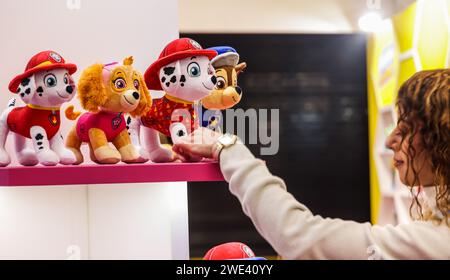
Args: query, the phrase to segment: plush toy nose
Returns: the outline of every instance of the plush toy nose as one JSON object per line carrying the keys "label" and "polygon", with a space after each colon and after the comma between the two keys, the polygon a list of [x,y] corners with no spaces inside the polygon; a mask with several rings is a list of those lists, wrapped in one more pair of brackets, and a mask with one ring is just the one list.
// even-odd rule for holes
{"label": "plush toy nose", "polygon": [[240,87],[238,86],[237,85],[235,89],[236,91],[240,96],[242,93],[242,91]]}
{"label": "plush toy nose", "polygon": [[72,94],[74,90],[74,87],[69,85],[69,86],[66,87],[66,91],[70,94]]}
{"label": "plush toy nose", "polygon": [[216,76],[212,76],[211,79],[212,83],[215,85],[217,83],[217,79]]}
{"label": "plush toy nose", "polygon": [[138,92],[133,92],[133,94],[132,94],[135,99],[138,100],[139,100],[140,96]]}

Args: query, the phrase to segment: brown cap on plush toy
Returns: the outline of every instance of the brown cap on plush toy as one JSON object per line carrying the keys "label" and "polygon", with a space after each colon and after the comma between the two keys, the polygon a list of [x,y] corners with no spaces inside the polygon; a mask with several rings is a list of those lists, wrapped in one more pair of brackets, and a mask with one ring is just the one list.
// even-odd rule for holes
{"label": "brown cap on plush toy", "polygon": [[23,79],[27,78],[31,76],[35,73],[40,71],[49,70],[60,68],[67,69],[71,75],[77,71],[77,66],[74,64],[66,63],[63,57],[57,53],[53,51],[43,51],[33,56],[28,63],[25,69],[25,72],[17,76],[10,82],[9,86],[9,90],[14,93],[16,93],[19,86]]}
{"label": "brown cap on plush toy", "polygon": [[147,70],[144,75],[145,81],[149,89],[156,90],[162,90],[162,88],[159,79],[159,70],[164,66],[178,60],[193,56],[206,56],[211,59],[217,56],[217,52],[213,50],[204,50],[197,42],[192,39],[188,38],[181,38],[175,40],[171,42],[164,48],[159,57]]}

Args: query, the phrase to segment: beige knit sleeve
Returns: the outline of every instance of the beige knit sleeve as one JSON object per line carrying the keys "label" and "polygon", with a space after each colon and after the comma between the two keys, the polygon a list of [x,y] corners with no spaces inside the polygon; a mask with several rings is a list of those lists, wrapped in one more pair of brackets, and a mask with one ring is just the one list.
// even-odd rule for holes
{"label": "beige knit sleeve", "polygon": [[435,226],[429,223],[419,222],[398,226],[373,226],[369,223],[362,223],[324,218],[312,214],[307,207],[300,203],[287,191],[283,180],[271,174],[263,161],[256,159],[243,144],[237,144],[222,151],[220,158],[221,169],[230,187],[230,191],[239,199],[246,215],[250,217],[258,231],[284,259],[426,259],[431,258],[450,259],[450,229],[445,226]]}

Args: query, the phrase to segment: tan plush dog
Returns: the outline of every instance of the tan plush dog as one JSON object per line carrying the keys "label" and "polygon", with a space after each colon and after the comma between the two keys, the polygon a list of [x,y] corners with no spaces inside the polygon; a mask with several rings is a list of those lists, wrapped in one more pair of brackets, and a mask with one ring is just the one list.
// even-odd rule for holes
{"label": "tan plush dog", "polygon": [[[139,153],[132,144],[127,129],[124,113],[129,113],[134,117],[139,117],[148,111],[152,102],[150,95],[142,76],[137,70],[132,67],[133,57],[124,59],[123,65],[115,63],[105,65],[101,64],[95,64],[86,69],[82,74],[78,86],[78,96],[84,109],[90,111],[81,115],[76,124],[72,129],[67,137],[66,146],[73,151],[77,159],[76,164],[83,163],[83,157],[80,147],[83,142],[89,143],[91,160],[103,164],[112,164],[122,161],[128,163],[144,162]],[[73,113],[73,105],[66,110],[67,119],[75,120],[81,113]],[[109,146],[109,141],[117,148],[115,149]]]}
{"label": "tan plush dog", "polygon": [[207,109],[214,110],[223,110],[231,108],[240,102],[242,95],[242,89],[238,86],[237,81],[237,77],[239,73],[243,71],[246,67],[246,63],[244,62],[234,66],[221,66],[220,68],[216,68],[215,73],[217,78],[217,82],[215,87],[211,94],[201,100],[202,105]]}
{"label": "tan plush dog", "polygon": [[227,46],[211,47],[210,50],[214,50],[219,54],[210,61],[215,70],[217,81],[213,91],[207,96],[201,100],[202,110],[200,111],[202,126],[218,132],[222,132],[223,120],[223,116],[221,110],[231,109],[241,101],[243,93],[242,89],[238,85],[238,75],[246,69],[247,64],[244,62],[239,63],[240,56],[239,55],[234,48]]}
{"label": "tan plush dog", "polygon": [[242,95],[242,90],[238,85],[238,76],[248,65],[244,62],[239,63],[240,56],[234,48],[227,46],[221,46],[209,48],[209,50],[214,50],[219,54],[210,61],[215,70],[215,74],[217,78],[217,82],[214,89],[211,94],[201,100],[203,107],[209,110],[223,110],[231,108],[240,102]]}

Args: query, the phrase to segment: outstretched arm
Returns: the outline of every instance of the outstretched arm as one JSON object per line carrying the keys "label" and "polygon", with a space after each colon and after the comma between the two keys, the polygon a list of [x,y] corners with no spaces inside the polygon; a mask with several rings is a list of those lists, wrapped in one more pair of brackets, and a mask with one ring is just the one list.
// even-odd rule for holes
{"label": "outstretched arm", "polygon": [[[426,222],[415,222],[405,225],[395,226],[373,226],[368,223],[362,223],[324,218],[312,214],[307,207],[300,203],[286,190],[286,186],[283,180],[271,174],[263,161],[256,159],[243,144],[236,144],[223,150],[220,155],[220,164],[222,172],[230,187],[230,191],[239,199],[246,215],[250,217],[258,231],[284,259],[367,259],[450,258],[450,231],[446,226],[438,227]],[[197,137],[196,144],[180,144],[174,146],[174,151],[182,153],[186,158],[192,153],[210,157],[212,147],[209,143],[213,141],[207,139],[200,144]]]}

